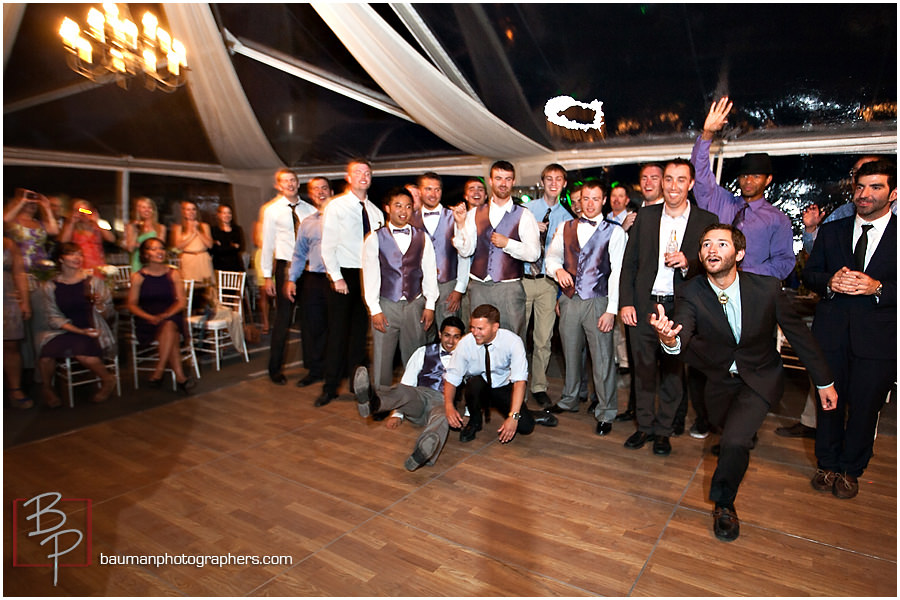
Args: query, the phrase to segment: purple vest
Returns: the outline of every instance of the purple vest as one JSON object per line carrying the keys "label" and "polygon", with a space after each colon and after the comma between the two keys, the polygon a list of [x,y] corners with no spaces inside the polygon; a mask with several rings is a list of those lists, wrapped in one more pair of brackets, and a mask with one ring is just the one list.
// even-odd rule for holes
{"label": "purple vest", "polygon": [[377,230],[379,246],[379,259],[381,274],[380,296],[395,302],[399,301],[404,296],[408,301],[412,301],[422,293],[423,270],[421,265],[423,253],[425,232],[412,226],[411,242],[406,254],[402,254],[387,224]]}
{"label": "purple vest", "polygon": [[440,392],[443,392],[443,376],[445,369],[440,356],[441,347],[439,342],[435,342],[427,345],[425,348],[425,353],[422,367],[419,373],[417,381],[417,386],[430,388]]}
{"label": "purple vest", "polygon": [[[437,207],[441,212],[438,224],[432,237],[429,233],[435,252],[438,283],[444,283],[456,279],[458,264],[458,252],[452,243],[454,232],[454,220],[452,211],[443,207]],[[421,229],[427,233],[423,220],[422,211],[416,211],[410,219],[409,224]],[[422,210],[427,210],[424,206]]]}
{"label": "purple vest", "polygon": [[562,288],[563,293],[572,298],[576,292],[584,300],[608,295],[608,279],[611,272],[611,266],[609,254],[609,243],[614,227],[619,226],[603,220],[582,249],[579,244],[577,233],[578,219],[565,222],[563,231],[564,253],[563,267],[574,278],[574,287]]}
{"label": "purple vest", "polygon": [[503,216],[496,229],[492,228],[489,218],[490,202],[476,208],[475,219],[477,234],[476,248],[472,260],[470,272],[480,279],[484,279],[489,275],[494,282],[499,282],[504,280],[521,279],[524,273],[524,263],[512,257],[491,243],[490,239],[493,232],[497,232],[519,242],[518,227],[522,214],[525,209],[515,204],[511,211]]}

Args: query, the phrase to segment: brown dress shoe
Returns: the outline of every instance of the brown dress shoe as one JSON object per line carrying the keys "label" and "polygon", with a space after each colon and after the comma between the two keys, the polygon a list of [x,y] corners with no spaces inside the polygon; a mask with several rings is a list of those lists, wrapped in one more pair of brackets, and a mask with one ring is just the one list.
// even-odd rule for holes
{"label": "brown dress shoe", "polygon": [[833,490],[833,495],[840,499],[850,499],[856,496],[859,492],[858,479],[845,473],[843,474],[836,474]]}
{"label": "brown dress shoe", "polygon": [[739,537],[740,529],[740,524],[739,519],[734,509],[718,506],[716,506],[713,513],[714,523],[714,534],[720,540],[728,542],[735,540]]}
{"label": "brown dress shoe", "polygon": [[828,470],[818,469],[816,473],[812,479],[811,484],[814,489],[821,492],[832,492],[834,487],[835,480],[838,474],[836,472]]}

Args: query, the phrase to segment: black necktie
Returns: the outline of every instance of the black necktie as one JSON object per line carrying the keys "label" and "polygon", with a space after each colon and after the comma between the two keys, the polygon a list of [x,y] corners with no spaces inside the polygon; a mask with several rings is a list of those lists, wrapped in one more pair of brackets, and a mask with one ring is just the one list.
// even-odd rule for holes
{"label": "black necktie", "polygon": [[862,232],[857,242],[854,252],[854,257],[857,268],[860,272],[864,271],[868,240],[868,233],[874,226],[870,224],[862,225]]}
{"label": "black necktie", "polygon": [[363,237],[364,239],[368,235],[371,230],[369,218],[366,209],[364,202],[360,202],[362,210]]}
{"label": "black necktie", "polygon": [[739,209],[734,218],[732,224],[735,228],[741,229],[744,221],[746,211],[748,210],[749,206],[748,202],[744,202],[743,206]]}
{"label": "black necktie", "polygon": [[579,222],[587,224],[591,226],[596,226],[597,224],[595,221],[588,219],[584,217],[579,217]]}
{"label": "black necktie", "polygon": [[491,364],[489,350],[491,343],[484,343],[485,355],[485,375],[487,383],[489,388],[493,388],[492,387]]}
{"label": "black necktie", "polygon": [[300,221],[295,211],[295,209],[298,203],[293,204],[289,204],[291,212],[294,232],[294,238],[296,239],[298,232]]}
{"label": "black necktie", "polygon": [[[543,268],[546,238],[548,237],[549,227],[540,233],[541,255],[532,265],[531,271],[533,275],[537,275],[541,273]],[[552,208],[548,208],[541,222],[549,225]]]}

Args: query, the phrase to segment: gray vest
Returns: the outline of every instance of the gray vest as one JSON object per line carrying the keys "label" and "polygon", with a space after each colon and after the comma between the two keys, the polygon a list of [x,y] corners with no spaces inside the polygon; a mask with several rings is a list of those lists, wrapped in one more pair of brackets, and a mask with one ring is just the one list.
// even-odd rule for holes
{"label": "gray vest", "polygon": [[484,279],[489,275],[494,282],[516,279],[521,279],[524,273],[524,263],[512,257],[491,243],[490,238],[495,231],[519,242],[518,227],[522,214],[525,209],[515,204],[511,211],[503,216],[496,229],[492,227],[489,218],[490,202],[476,208],[475,219],[477,234],[476,248],[472,260],[470,272],[480,279]]}
{"label": "gray vest", "polygon": [[411,226],[411,243],[405,255],[401,252],[390,230],[389,226],[385,225],[377,230],[379,246],[379,259],[381,275],[380,296],[392,301],[396,302],[405,296],[408,301],[412,301],[422,293],[423,270],[421,265],[424,247],[425,233],[421,230]]}
{"label": "gray vest", "polygon": [[426,346],[423,364],[417,379],[417,386],[422,387],[426,387],[443,392],[443,376],[445,369],[440,355],[441,347],[439,341]]}
{"label": "gray vest", "polygon": [[604,220],[598,226],[583,248],[579,245],[577,233],[578,220],[572,220],[565,223],[563,227],[564,256],[563,267],[574,278],[574,286],[561,289],[570,299],[576,293],[584,300],[608,295],[608,279],[611,272],[611,266],[609,254],[609,243],[613,229],[616,225]]}
{"label": "gray vest", "polygon": [[[458,264],[458,252],[453,245],[452,240],[454,233],[454,220],[452,211],[440,205],[436,210],[441,211],[438,224],[431,238],[435,253],[438,283],[444,283],[456,279]],[[417,210],[410,219],[410,224],[421,229],[427,233],[423,220],[422,212]],[[427,210],[424,206],[423,211]]]}

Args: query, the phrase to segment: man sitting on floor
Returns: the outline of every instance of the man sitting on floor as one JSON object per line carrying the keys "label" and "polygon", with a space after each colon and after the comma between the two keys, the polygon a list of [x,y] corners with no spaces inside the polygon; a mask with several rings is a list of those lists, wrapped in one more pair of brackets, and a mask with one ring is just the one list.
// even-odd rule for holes
{"label": "man sitting on floor", "polygon": [[413,453],[406,459],[405,468],[413,472],[424,464],[434,465],[445,442],[449,429],[444,409],[443,394],[443,375],[457,344],[464,334],[465,325],[458,317],[450,316],[442,321],[439,341],[419,347],[410,357],[400,383],[390,388],[379,386],[375,392],[370,390],[368,370],[363,366],[358,367],[354,376],[354,388],[358,403],[359,414],[364,418],[377,412],[393,410],[392,420],[396,418],[407,419],[415,425],[424,426],[423,432],[419,435]]}

